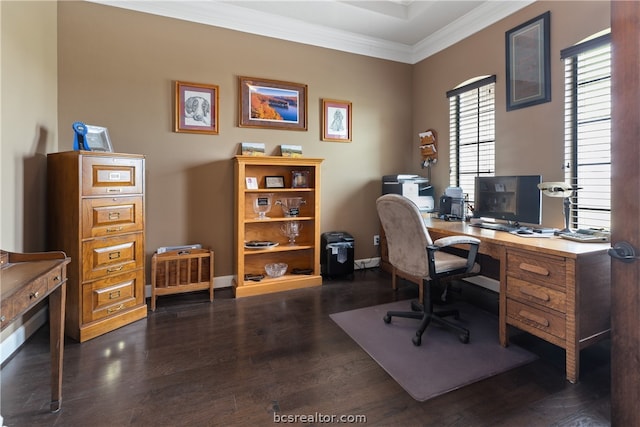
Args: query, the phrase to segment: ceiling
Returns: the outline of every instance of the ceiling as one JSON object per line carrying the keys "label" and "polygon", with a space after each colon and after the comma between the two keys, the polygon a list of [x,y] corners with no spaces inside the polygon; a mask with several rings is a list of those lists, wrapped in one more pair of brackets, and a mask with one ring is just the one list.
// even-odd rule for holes
{"label": "ceiling", "polygon": [[97,3],[245,32],[389,60],[413,64],[467,37],[530,4],[536,0],[358,0],[354,1],[340,0],[264,0],[260,1],[240,0],[178,0],[170,1],[88,0]]}

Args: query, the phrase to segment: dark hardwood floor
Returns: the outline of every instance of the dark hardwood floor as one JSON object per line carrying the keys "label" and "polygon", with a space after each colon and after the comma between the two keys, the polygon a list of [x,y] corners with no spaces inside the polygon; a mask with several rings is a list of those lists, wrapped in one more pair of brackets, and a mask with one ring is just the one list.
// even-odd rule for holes
{"label": "dark hardwood floor", "polygon": [[[389,275],[376,269],[356,271],[354,280],[330,280],[321,287],[234,300],[230,289],[217,290],[213,304],[208,301],[206,292],[158,298],[158,308],[145,319],[81,344],[68,339],[65,345],[63,399],[61,412],[48,413],[50,395],[48,325],[40,329],[2,368],[1,412],[6,426],[264,426],[274,425],[274,411],[280,415],[366,415],[366,426],[610,426],[610,345],[608,340],[582,351],[580,383],[573,385],[564,380],[564,351],[528,335],[512,331],[512,341],[541,355],[537,361],[422,403],[413,399],[328,317],[333,313],[417,296],[415,286],[401,281],[398,292],[391,291]],[[465,286],[461,295],[493,311],[497,309],[497,298],[490,292]],[[322,425],[314,422],[293,425]]]}

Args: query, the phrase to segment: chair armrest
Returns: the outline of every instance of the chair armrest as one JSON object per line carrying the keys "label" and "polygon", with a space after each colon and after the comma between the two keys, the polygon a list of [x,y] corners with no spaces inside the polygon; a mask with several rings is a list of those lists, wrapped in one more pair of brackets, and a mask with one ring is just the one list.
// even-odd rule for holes
{"label": "chair armrest", "polygon": [[[478,253],[480,241],[479,239],[473,237],[461,235],[457,235],[455,236],[450,236],[441,238],[434,241],[432,245],[428,247],[428,251],[438,250],[442,248],[454,245],[465,244],[469,245],[469,247],[465,272],[469,273],[473,271],[475,265],[475,261]],[[434,259],[432,254],[429,254],[430,260]],[[434,268],[434,265],[430,266]]]}
{"label": "chair armrest", "polygon": [[455,236],[450,236],[441,238],[433,242],[433,245],[441,248],[444,247],[460,244],[465,244],[478,245],[480,244],[480,240],[476,238],[460,235]]}

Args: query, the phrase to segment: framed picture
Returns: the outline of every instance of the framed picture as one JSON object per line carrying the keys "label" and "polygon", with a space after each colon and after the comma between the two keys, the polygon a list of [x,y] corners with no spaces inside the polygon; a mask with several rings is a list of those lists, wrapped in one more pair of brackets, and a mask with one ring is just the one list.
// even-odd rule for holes
{"label": "framed picture", "polygon": [[241,151],[242,155],[255,156],[265,156],[265,143],[260,143],[242,142],[241,145]]}
{"label": "framed picture", "polygon": [[347,101],[343,101],[328,99],[322,99],[322,133],[321,138],[323,141],[348,142],[352,141],[352,103]]}
{"label": "framed picture", "polygon": [[217,85],[211,85],[194,83],[190,83],[175,81],[175,88],[174,125],[174,132],[206,134],[219,134],[218,124],[219,110],[218,104],[219,96],[219,89]]}
{"label": "framed picture", "polygon": [[309,171],[292,171],[292,188],[308,188],[309,186]]}
{"label": "framed picture", "polygon": [[109,136],[107,128],[103,127],[96,126],[90,125],[86,125],[86,133],[84,142],[88,147],[92,151],[113,152],[113,150]]}
{"label": "framed picture", "polygon": [[239,77],[239,127],[248,127],[307,131],[307,85],[287,82],[246,77]]}
{"label": "framed picture", "polygon": [[547,12],[506,32],[506,47],[507,111],[513,110],[551,101],[550,60],[550,12]]}
{"label": "framed picture", "polygon": [[249,189],[258,189],[258,181],[256,177],[247,177],[245,178],[246,182],[246,188]]}
{"label": "framed picture", "polygon": [[265,179],[265,187],[268,188],[284,188],[284,177],[282,176],[266,176]]}
{"label": "framed picture", "polygon": [[287,145],[283,144],[280,146],[281,154],[284,157],[302,157],[302,146],[298,145]]}

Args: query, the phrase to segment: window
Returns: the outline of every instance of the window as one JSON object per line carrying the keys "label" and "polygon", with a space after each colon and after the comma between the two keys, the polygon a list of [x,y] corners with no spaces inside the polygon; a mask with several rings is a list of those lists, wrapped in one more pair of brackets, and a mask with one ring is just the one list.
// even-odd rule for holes
{"label": "window", "polygon": [[588,40],[561,51],[561,57],[565,62],[565,181],[577,188],[571,199],[570,228],[601,228],[610,229],[611,213],[611,51],[610,34]]}
{"label": "window", "polygon": [[496,76],[481,77],[465,83],[447,93],[450,107],[450,185],[462,188],[464,192],[469,198],[469,202],[473,204],[474,189],[476,176],[493,176],[495,172],[495,86]]}

